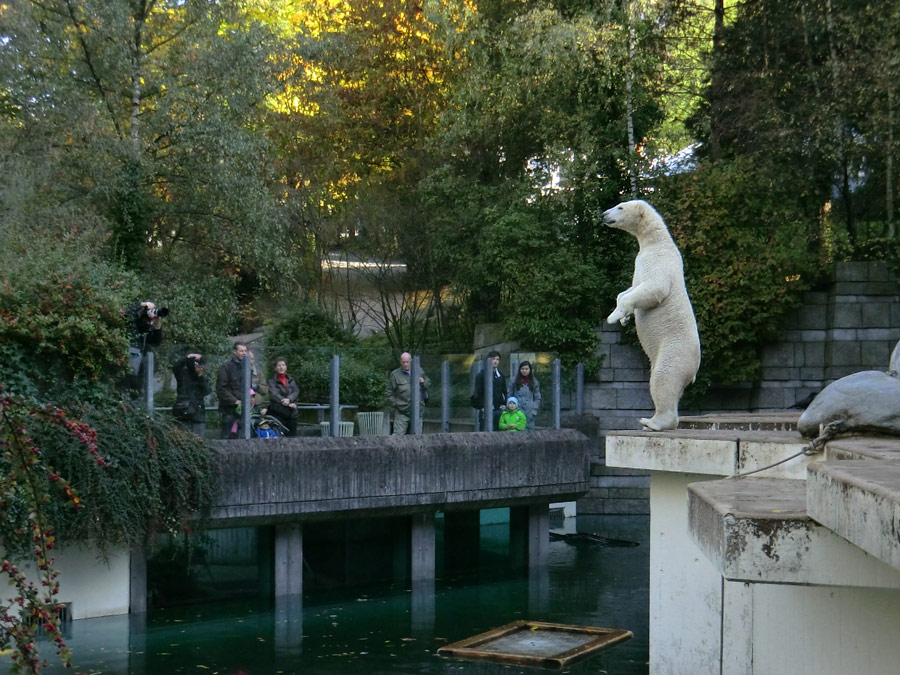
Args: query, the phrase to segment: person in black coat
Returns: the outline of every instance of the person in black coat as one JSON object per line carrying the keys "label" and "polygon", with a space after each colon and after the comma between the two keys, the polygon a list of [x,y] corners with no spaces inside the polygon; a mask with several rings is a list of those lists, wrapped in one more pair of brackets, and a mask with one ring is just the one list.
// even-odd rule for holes
{"label": "person in black coat", "polygon": [[[490,351],[485,361],[486,367],[490,367],[493,372],[492,395],[492,415],[493,423],[492,430],[497,431],[500,417],[505,406],[507,397],[506,390],[506,379],[499,369],[500,355],[498,351]],[[484,399],[484,372],[483,367],[475,381],[474,390],[471,400],[472,407],[480,411],[479,420],[480,430],[485,430]]]}
{"label": "person in black coat", "polygon": [[202,355],[198,353],[190,353],[175,363],[173,370],[177,385],[176,400],[172,410],[173,416],[183,427],[204,438],[206,430],[206,414],[204,397],[211,392],[208,377],[204,374],[205,362]]}
{"label": "person in black coat", "polygon": [[296,436],[298,419],[297,399],[299,395],[299,388],[294,379],[287,374],[287,364],[285,358],[279,357],[274,361],[275,373],[268,381],[268,391],[270,399],[267,414],[276,418],[288,429],[286,436]]}
{"label": "person in black coat", "polygon": [[235,424],[238,420],[237,409],[242,400],[243,374],[243,360],[247,355],[248,351],[247,344],[240,342],[236,342],[233,347],[232,356],[218,369],[216,390],[221,418],[221,439],[238,438],[238,432]]}

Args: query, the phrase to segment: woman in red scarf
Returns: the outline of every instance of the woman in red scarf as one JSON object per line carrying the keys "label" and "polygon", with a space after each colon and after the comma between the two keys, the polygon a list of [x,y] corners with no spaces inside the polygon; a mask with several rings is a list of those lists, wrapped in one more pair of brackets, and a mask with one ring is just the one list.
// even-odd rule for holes
{"label": "woman in red scarf", "polygon": [[274,361],[275,373],[268,381],[268,390],[270,401],[267,413],[280,421],[288,429],[287,436],[295,436],[297,429],[298,413],[296,401],[299,395],[299,388],[294,379],[287,374],[287,364],[285,358],[279,357]]}

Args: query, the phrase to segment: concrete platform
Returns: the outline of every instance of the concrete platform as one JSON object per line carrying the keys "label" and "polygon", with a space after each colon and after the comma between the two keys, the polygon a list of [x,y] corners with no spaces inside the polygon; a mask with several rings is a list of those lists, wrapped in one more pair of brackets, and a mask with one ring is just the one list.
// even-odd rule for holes
{"label": "concrete platform", "polygon": [[881,588],[900,588],[900,574],[810,518],[806,509],[806,484],[802,481],[779,478],[748,478],[692,483],[688,487],[689,530],[694,541],[727,580],[741,582]]}
{"label": "concrete platform", "polygon": [[[678,429],[664,432],[634,431],[618,431],[608,436],[606,443],[606,460],[608,466],[658,471],[725,476],[756,470],[777,462],[802,451],[807,444],[797,431],[750,430]],[[806,476],[806,464],[817,458],[801,455],[785,463],[764,471],[760,475],[804,480]]]}
{"label": "concrete platform", "polygon": [[809,515],[842,537],[896,570],[900,570],[900,462],[861,460],[850,460],[821,463],[810,467],[807,484]]}

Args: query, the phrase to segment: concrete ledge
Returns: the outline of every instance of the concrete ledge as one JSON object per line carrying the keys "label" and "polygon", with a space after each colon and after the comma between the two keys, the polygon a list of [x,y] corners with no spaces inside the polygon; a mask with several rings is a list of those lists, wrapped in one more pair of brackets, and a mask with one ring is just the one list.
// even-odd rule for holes
{"label": "concrete ledge", "polygon": [[756,431],[796,431],[800,412],[788,411],[789,412],[752,414],[744,413],[721,413],[693,416],[682,416],[679,421],[679,429],[735,430]]}
{"label": "concrete ledge", "polygon": [[863,461],[830,462],[810,465],[807,484],[809,515],[853,544],[897,570],[900,570],[900,462]]}
{"label": "concrete ledge", "polygon": [[[666,432],[630,432],[626,431],[612,432],[606,437],[606,466],[660,471],[727,476],[763,468],[801,451],[807,444],[796,431],[763,431],[680,429]],[[802,455],[762,473],[767,476],[804,479],[806,475],[806,465],[811,458]]]}
{"label": "concrete ledge", "polygon": [[688,486],[689,530],[696,543],[727,580],[754,583],[853,586],[880,588],[900,588],[900,574],[812,520],[806,512],[806,487],[803,481],[773,478],[747,478],[693,483]]}
{"label": "concrete ledge", "polygon": [[589,439],[579,432],[571,429],[528,433],[457,433],[394,437],[300,438],[221,441],[214,443],[221,460],[221,490],[219,502],[211,511],[211,525],[215,527],[267,524],[315,518],[353,517],[556,502],[573,500],[589,489]]}
{"label": "concrete ledge", "polygon": [[825,450],[825,460],[900,460],[900,438],[874,437],[855,437],[828,441]]}

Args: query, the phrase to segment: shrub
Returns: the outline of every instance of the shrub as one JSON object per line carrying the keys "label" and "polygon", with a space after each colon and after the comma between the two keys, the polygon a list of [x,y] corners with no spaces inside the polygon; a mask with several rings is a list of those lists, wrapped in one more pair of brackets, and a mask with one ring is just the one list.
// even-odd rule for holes
{"label": "shrub", "polygon": [[693,173],[670,177],[661,183],[653,198],[654,205],[663,216],[684,257],[686,282],[697,319],[703,354],[698,381],[702,389],[711,382],[733,383],[757,379],[760,373],[759,346],[779,338],[785,313],[800,302],[802,292],[812,285],[817,267],[816,254],[808,250],[806,233],[817,226],[814,222],[804,222],[789,185],[783,185],[778,176],[758,169],[749,163],[736,160],[705,166]]}

